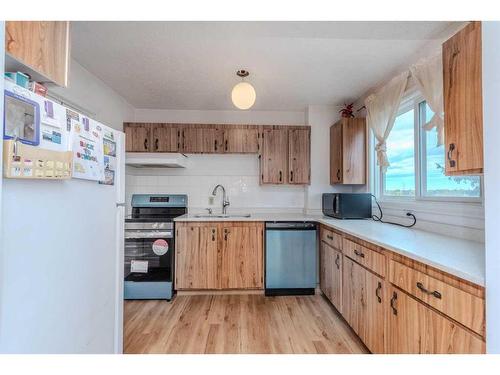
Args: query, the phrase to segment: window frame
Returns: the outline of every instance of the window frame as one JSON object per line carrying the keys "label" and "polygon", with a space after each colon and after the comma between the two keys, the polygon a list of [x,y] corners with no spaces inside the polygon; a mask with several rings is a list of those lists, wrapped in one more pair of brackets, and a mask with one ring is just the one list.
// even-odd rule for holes
{"label": "window frame", "polygon": [[375,183],[375,194],[381,202],[416,202],[420,201],[427,202],[452,202],[461,203],[482,204],[483,200],[483,176],[480,176],[480,193],[479,197],[447,197],[431,196],[425,195],[426,190],[427,176],[426,169],[427,157],[426,152],[427,146],[425,137],[426,131],[420,122],[421,116],[421,112],[425,111],[425,107],[419,105],[426,100],[418,90],[413,89],[406,92],[402,99],[396,117],[412,109],[414,110],[414,158],[415,180],[415,196],[394,196],[385,194],[385,173],[382,172],[376,161],[375,149],[376,139],[372,136],[372,148],[374,155],[373,159]]}

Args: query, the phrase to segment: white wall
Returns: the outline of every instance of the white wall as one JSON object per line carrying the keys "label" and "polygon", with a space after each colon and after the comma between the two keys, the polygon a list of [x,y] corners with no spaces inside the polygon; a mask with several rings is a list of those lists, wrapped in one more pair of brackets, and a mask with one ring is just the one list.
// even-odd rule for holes
{"label": "white wall", "polygon": [[134,108],[123,98],[98,78],[88,71],[74,60],[71,60],[70,64],[69,87],[65,88],[54,86],[49,86],[49,92],[68,100],[69,104],[73,103],[85,110],[90,117],[115,129],[122,130],[124,121],[131,121],[134,117]]}
{"label": "white wall", "polygon": [[[117,187],[100,185],[94,182],[80,180],[60,181],[8,180],[4,178],[2,196],[2,225],[0,275],[0,352],[45,353],[111,353],[115,351],[117,268],[118,258],[115,243],[116,207]],[[130,106],[112,90],[73,61],[71,67],[70,88],[57,90],[59,94],[95,113],[95,119],[119,129],[124,121],[131,120],[133,113]]]}
{"label": "white wall", "polygon": [[498,193],[500,182],[500,173],[498,173],[498,160],[500,160],[500,149],[497,144],[500,137],[500,115],[498,107],[500,95],[500,51],[498,47],[500,42],[500,22],[482,22],[483,65],[482,69],[483,79],[484,153],[485,158],[484,179],[485,207],[486,271],[486,322],[487,352],[500,354],[500,236],[499,227],[500,197]]}
{"label": "white wall", "polygon": [[[231,205],[228,209],[234,212],[244,212],[248,211],[257,212],[303,212],[305,204],[305,188],[301,186],[272,186],[259,184],[259,164],[257,155],[194,155],[190,154],[188,160],[188,167],[184,169],[145,169],[127,168],[126,190],[127,207],[130,211],[130,196],[135,193],[171,193],[188,194],[189,212],[199,212],[209,206],[215,210],[220,210],[220,193],[216,200],[210,205],[209,196],[214,186],[220,183],[227,189]],[[135,111],[135,120],[139,122],[214,123],[243,124],[294,125],[305,125],[306,121],[304,112],[268,111],[205,111],[183,110],[161,110],[139,109]]]}

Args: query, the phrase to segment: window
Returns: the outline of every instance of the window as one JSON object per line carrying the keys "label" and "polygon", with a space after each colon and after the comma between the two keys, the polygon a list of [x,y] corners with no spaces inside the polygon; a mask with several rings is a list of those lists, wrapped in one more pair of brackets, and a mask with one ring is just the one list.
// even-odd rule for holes
{"label": "window", "polygon": [[481,178],[477,176],[448,176],[444,175],[445,157],[445,150],[444,145],[437,147],[437,131],[434,127],[431,131],[424,130],[423,125],[434,116],[432,111],[425,101],[420,95],[412,94],[403,100],[395,120],[394,126],[386,142],[387,146],[387,154],[390,165],[385,173],[381,172],[377,175],[379,183],[380,197],[391,199],[405,198],[437,200],[447,200],[478,201],[481,196]]}

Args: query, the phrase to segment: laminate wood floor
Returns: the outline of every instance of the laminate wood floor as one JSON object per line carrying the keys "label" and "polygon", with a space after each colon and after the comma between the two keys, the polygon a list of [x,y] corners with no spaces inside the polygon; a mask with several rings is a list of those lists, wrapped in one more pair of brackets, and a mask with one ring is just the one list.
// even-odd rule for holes
{"label": "laminate wood floor", "polygon": [[320,295],[308,296],[265,297],[261,295],[205,295],[201,296],[177,296],[172,302],[162,301],[125,301],[124,353],[292,353],[368,353],[366,348],[324,297]]}

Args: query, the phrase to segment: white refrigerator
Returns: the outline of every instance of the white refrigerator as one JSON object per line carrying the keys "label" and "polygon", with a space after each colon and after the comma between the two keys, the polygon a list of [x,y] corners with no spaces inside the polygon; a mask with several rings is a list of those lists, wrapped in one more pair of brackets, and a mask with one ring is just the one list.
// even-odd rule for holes
{"label": "white refrigerator", "polygon": [[116,146],[116,159],[114,165],[114,185],[101,184],[96,181],[74,178],[67,180],[3,179],[2,194],[2,228],[0,244],[0,353],[118,353],[122,351],[123,297],[123,240],[125,189],[124,141],[125,137],[123,133],[101,124],[104,131],[112,132]]}

